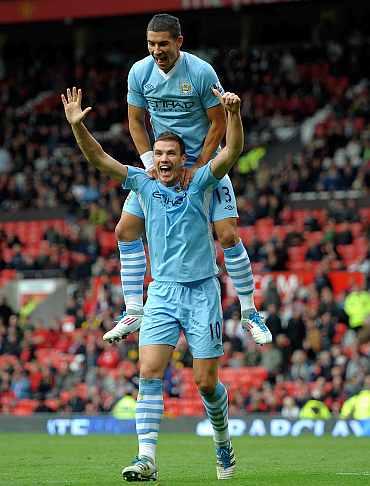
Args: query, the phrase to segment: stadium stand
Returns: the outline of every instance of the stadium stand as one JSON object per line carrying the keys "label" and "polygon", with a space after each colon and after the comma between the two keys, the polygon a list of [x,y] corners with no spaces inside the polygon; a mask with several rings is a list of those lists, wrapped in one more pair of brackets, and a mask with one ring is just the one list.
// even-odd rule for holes
{"label": "stadium stand", "polygon": [[[221,276],[223,289],[225,355],[222,359],[221,379],[229,386],[231,414],[282,412],[287,395],[300,407],[312,396],[324,401],[335,415],[346,398],[360,390],[366,375],[370,373],[370,298],[369,207],[359,207],[360,198],[368,197],[370,185],[370,129],[369,66],[361,60],[368,59],[370,43],[362,36],[353,32],[346,41],[287,47],[217,50],[212,59],[225,86],[243,94],[243,116],[248,129],[247,148],[251,151],[265,144],[275,144],[303,133],[299,151],[287,152],[273,165],[262,158],[256,166],[245,168],[241,162],[232,175],[240,213],[240,234],[248,249],[258,279],[259,298],[275,341],[259,349],[241,330],[237,302],[225,273]],[[128,133],[123,83],[133,59],[104,46],[84,53],[85,62],[68,63],[68,53],[44,47],[41,57],[29,45],[16,60],[4,51],[5,74],[1,78],[0,112],[7,115],[0,120],[0,211],[7,214],[7,221],[0,221],[0,287],[15,277],[65,276],[69,282],[68,299],[64,318],[45,323],[14,312],[4,300],[0,305],[0,413],[26,415],[38,412],[82,412],[89,414],[108,412],[123,394],[136,392],[138,381],[137,336],[132,336],[117,346],[105,345],[101,339],[121,305],[114,227],[119,218],[123,201],[121,188],[87,166],[74,146],[60,106],[58,92],[75,79],[85,91],[95,111],[88,123],[107,151],[120,160],[136,164],[138,159]],[[203,415],[203,408],[191,377],[191,356],[181,340],[165,378],[167,415]],[[292,201],[306,201],[311,193],[327,202],[319,207],[295,207]],[[299,283],[283,292],[277,275],[294,275]],[[52,214],[49,219],[19,219],[30,208]],[[332,194],[350,190],[354,198],[332,198]],[[63,209],[64,218],[52,216],[54,209]],[[218,247],[218,262],[223,269],[223,256]],[[363,311],[357,321],[359,306]]]}

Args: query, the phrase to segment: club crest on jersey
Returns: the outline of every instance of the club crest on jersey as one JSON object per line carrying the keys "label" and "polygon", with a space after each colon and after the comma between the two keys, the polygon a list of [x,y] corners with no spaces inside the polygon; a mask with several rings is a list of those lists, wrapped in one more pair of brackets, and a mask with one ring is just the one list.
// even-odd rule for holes
{"label": "club crest on jersey", "polygon": [[191,93],[192,91],[192,85],[189,83],[185,81],[181,81],[180,84],[180,90],[181,94],[182,94],[186,95]]}

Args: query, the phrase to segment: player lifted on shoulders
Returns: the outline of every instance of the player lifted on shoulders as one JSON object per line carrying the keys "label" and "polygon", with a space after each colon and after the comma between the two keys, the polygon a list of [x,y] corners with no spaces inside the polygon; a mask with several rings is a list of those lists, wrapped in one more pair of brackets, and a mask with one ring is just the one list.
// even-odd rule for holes
{"label": "player lifted on shoulders", "polygon": [[[225,112],[218,98],[213,95],[212,87],[217,86],[222,91],[217,75],[211,65],[196,56],[181,50],[183,41],[179,20],[169,14],[158,14],[153,17],[147,26],[147,44],[150,55],[134,64],[128,75],[128,112],[130,132],[145,167],[150,168],[153,163],[153,154],[145,124],[145,114],[149,113],[155,138],[164,131],[170,131],[181,137],[185,143],[186,159],[182,185],[186,187],[196,169],[203,166],[216,155],[225,131]],[[210,204],[210,217],[219,240],[224,250],[225,266],[232,280],[240,301],[243,328],[249,330],[257,343],[264,344],[271,341],[271,335],[253,304],[254,281],[249,257],[238,235],[236,200],[230,178],[225,176],[214,191]],[[143,286],[146,269],[144,248],[141,238],[144,229],[145,219],[142,207],[136,194],[131,192],[125,203],[121,218],[116,228],[121,266],[121,279],[126,311],[119,319],[115,327],[104,335],[104,340],[113,342],[140,328],[143,312]]]}

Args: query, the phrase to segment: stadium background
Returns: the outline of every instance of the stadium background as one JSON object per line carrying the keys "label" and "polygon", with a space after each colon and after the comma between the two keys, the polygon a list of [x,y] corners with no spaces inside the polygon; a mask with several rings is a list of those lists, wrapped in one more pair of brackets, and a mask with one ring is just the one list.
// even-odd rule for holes
{"label": "stadium background", "polygon": [[[249,251],[256,277],[257,297],[274,337],[273,344],[258,348],[240,329],[237,299],[226,274],[222,272],[225,344],[221,375],[230,392],[230,415],[249,418],[253,413],[294,419],[303,416],[302,408],[312,398],[324,405],[306,417],[339,418],[344,401],[370,386],[369,209],[370,156],[369,41],[367,34],[370,6],[353,9],[350,2],[272,1],[181,1],[156,1],[158,11],[172,11],[181,18],[186,48],[214,64],[224,86],[242,95],[246,138],[246,150],[232,174],[240,215],[240,234]],[[125,197],[118,186],[88,167],[78,152],[64,119],[59,94],[74,83],[83,88],[87,103],[95,108],[88,124],[107,151],[120,160],[136,164],[137,157],[127,129],[126,76],[133,61],[146,54],[145,27],[153,12],[152,2],[55,2],[29,0],[0,2],[0,275],[2,302],[0,309],[0,412],[6,419],[42,412],[61,414],[77,413],[91,417],[110,412],[122,396],[136,396],[138,373],[136,335],[116,346],[103,344],[101,337],[122,305],[114,229]],[[191,360],[184,341],[180,342],[166,376],[166,416],[203,416],[203,409],[190,375]],[[218,252],[218,262],[223,269],[222,252]]]}

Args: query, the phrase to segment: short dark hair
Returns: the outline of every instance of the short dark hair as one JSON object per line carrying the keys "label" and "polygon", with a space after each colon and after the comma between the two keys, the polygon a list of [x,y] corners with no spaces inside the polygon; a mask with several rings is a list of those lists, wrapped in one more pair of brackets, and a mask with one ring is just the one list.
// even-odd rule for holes
{"label": "short dark hair", "polygon": [[148,24],[147,29],[147,33],[148,31],[159,32],[169,32],[171,36],[176,39],[181,35],[181,28],[179,19],[177,17],[164,13],[162,14],[158,14],[154,15]]}
{"label": "short dark hair", "polygon": [[173,141],[177,142],[180,148],[180,151],[181,155],[185,155],[185,145],[183,139],[174,133],[169,131],[166,131],[162,133],[155,139],[155,143],[159,141]]}

